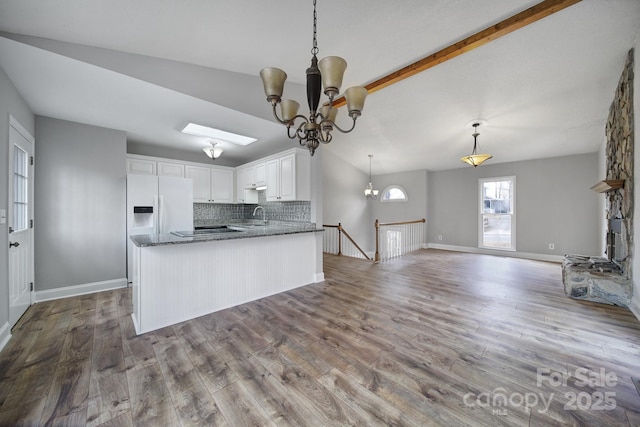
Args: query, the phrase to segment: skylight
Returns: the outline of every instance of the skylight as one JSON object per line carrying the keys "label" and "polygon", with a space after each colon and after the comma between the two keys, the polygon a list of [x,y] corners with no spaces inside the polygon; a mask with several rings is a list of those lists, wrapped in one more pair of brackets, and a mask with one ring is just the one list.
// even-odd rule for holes
{"label": "skylight", "polygon": [[232,133],[209,127],[192,123],[190,123],[180,132],[187,134],[212,138],[238,145],[245,146],[257,141],[257,139],[237,134]]}

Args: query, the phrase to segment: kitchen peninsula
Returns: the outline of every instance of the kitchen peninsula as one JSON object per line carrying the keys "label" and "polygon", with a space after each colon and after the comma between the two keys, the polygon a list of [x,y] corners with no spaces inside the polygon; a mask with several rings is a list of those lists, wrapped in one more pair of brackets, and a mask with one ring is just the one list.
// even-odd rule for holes
{"label": "kitchen peninsula", "polygon": [[267,225],[249,224],[230,224],[226,226],[228,232],[199,234],[187,237],[168,234],[130,236],[134,245],[132,290],[133,310],[132,316],[137,334],[144,333],[237,305],[305,285],[322,281],[322,230],[313,223],[274,222]]}

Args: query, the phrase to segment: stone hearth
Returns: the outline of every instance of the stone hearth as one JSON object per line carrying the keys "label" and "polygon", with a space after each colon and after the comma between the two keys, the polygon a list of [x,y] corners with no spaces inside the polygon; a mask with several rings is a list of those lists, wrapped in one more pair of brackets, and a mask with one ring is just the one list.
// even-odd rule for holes
{"label": "stone hearth", "polygon": [[572,298],[627,307],[629,306],[632,294],[632,281],[625,276],[618,265],[603,257],[592,257],[580,255],[565,255],[563,262],[563,281],[566,295]]}

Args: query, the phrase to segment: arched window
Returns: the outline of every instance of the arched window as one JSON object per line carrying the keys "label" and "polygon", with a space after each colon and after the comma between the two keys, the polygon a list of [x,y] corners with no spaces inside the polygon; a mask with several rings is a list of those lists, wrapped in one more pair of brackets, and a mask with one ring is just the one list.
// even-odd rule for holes
{"label": "arched window", "polygon": [[408,196],[405,190],[401,187],[397,185],[391,185],[387,187],[382,193],[381,202],[403,202],[408,201]]}

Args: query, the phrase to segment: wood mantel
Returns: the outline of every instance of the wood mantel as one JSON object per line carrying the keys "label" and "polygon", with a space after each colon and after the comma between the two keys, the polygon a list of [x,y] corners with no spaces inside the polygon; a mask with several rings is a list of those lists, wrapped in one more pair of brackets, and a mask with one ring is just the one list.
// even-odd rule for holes
{"label": "wood mantel", "polygon": [[624,186],[624,180],[603,180],[592,186],[591,189],[599,193],[603,193],[621,188]]}

